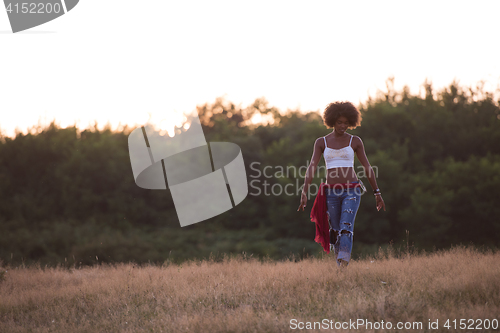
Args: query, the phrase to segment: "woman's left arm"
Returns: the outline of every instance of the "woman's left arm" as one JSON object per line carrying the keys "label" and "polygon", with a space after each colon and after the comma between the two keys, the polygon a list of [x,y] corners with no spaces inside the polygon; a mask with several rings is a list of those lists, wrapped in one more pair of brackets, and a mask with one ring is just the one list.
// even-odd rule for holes
{"label": "woman's left arm", "polygon": [[[355,152],[358,159],[364,168],[366,174],[371,186],[375,192],[378,188],[375,174],[367,158],[362,140],[358,137],[356,135],[353,139],[353,149]],[[382,198],[381,193],[375,194],[376,201],[376,205],[378,211],[383,208],[385,212],[385,204]]]}

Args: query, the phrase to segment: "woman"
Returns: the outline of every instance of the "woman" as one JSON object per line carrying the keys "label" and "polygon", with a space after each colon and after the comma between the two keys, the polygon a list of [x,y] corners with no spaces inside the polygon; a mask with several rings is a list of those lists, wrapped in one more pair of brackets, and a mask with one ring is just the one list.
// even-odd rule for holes
{"label": "woman", "polygon": [[322,244],[328,254],[331,247],[335,250],[336,259],[338,266],[347,266],[351,258],[354,221],[361,199],[363,185],[358,179],[354,170],[354,153],[362,165],[375,195],[377,211],[386,208],[372,168],[366,156],[362,140],[358,137],[346,133],[346,129],[358,127],[361,121],[361,115],[358,109],[350,102],[336,102],[328,105],[325,110],[323,116],[324,124],[329,128],[334,128],[331,133],[316,140],[310,165],[308,166],[298,211],[303,211],[307,203],[307,197],[308,189],[321,156],[323,154],[326,166],[326,183],[321,183],[311,214],[311,220],[316,223],[316,241]]}

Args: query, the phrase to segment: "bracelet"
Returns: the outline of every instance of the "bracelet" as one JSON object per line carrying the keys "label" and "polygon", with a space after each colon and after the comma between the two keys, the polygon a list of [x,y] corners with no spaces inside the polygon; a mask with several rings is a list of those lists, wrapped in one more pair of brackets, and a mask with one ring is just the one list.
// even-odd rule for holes
{"label": "bracelet", "polygon": [[375,196],[380,195],[381,197],[381,192],[378,192],[373,195]]}
{"label": "bracelet", "polygon": [[380,193],[381,192],[379,188],[376,189],[372,192],[374,193],[377,194],[375,193]]}

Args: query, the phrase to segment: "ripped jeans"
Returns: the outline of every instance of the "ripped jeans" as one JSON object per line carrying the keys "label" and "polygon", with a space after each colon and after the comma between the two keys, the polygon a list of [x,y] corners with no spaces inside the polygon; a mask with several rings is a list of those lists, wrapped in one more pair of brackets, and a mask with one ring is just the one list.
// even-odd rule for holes
{"label": "ripped jeans", "polygon": [[335,252],[337,264],[340,265],[340,259],[348,262],[350,261],[353,241],[353,231],[356,214],[360,204],[362,188],[343,188],[340,186],[336,186],[333,188],[329,188],[325,189],[328,217],[330,225],[331,241]]}

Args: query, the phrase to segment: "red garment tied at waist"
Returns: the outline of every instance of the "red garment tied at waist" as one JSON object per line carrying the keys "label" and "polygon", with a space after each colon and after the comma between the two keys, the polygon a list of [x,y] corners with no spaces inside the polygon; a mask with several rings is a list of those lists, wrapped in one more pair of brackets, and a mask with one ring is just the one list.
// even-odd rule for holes
{"label": "red garment tied at waist", "polygon": [[330,228],[328,220],[326,202],[326,196],[324,193],[325,188],[332,188],[339,191],[343,189],[359,187],[362,186],[358,183],[354,183],[332,184],[321,183],[311,211],[310,217],[312,222],[316,223],[316,230],[315,241],[321,244],[325,252],[330,253]]}

